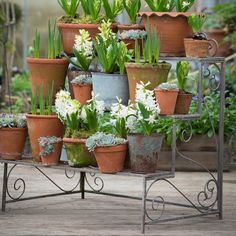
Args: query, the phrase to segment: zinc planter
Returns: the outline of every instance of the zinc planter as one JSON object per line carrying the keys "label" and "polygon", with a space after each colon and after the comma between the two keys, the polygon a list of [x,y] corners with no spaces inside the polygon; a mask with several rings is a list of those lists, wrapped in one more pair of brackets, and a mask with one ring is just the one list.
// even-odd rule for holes
{"label": "zinc planter", "polygon": [[155,94],[156,100],[159,105],[160,109],[160,114],[163,115],[173,115],[175,110],[176,103],[179,90],[175,89],[176,90],[171,90],[155,89]]}
{"label": "zinc planter", "polygon": [[154,134],[150,136],[145,136],[141,134],[129,134],[127,137],[129,147],[129,151],[131,166],[131,171],[137,173],[151,173],[156,172],[157,168],[157,163],[159,158],[158,155],[160,151],[162,144],[163,139],[164,135]]}
{"label": "zinc planter", "polygon": [[171,68],[171,64],[167,63],[159,63],[156,65],[137,63],[126,63],[126,68],[128,76],[129,90],[130,98],[131,102],[135,102],[136,85],[142,81],[144,83],[150,82],[150,85],[146,88],[152,90],[158,86],[158,85],[167,81],[168,75]]}
{"label": "zinc planter", "polygon": [[92,85],[90,84],[76,84],[72,83],[73,92],[74,96],[75,99],[79,101],[81,105],[84,105],[88,103],[86,102],[92,98]]}
{"label": "zinc planter", "polygon": [[191,28],[188,23],[188,16],[193,13],[187,12],[184,13],[180,12],[140,12],[139,14],[142,18],[147,32],[149,28],[148,23],[150,21],[150,28],[152,33],[155,30],[160,39],[161,48],[160,51],[161,56],[185,56],[184,43],[184,38],[191,37],[193,33]]}
{"label": "zinc planter", "polygon": [[175,114],[188,114],[189,112],[189,110],[191,103],[193,95],[190,93],[185,92],[181,91],[179,91],[177,98],[175,110]]}
{"label": "zinc planter", "polygon": [[100,172],[105,173],[115,173],[119,172],[123,170],[128,146],[127,144],[123,144],[115,146],[97,147],[94,152],[100,171]]}
{"label": "zinc planter", "polygon": [[105,103],[106,109],[108,109],[109,110],[113,103],[117,103],[117,97],[121,99],[123,105],[128,105],[129,95],[128,80],[127,75],[114,74],[98,73],[92,73],[92,74],[93,91],[95,95],[98,95],[98,100],[103,100]]}
{"label": "zinc planter", "polygon": [[[53,166],[58,165],[60,159],[62,148],[62,141],[59,141],[54,144],[54,152],[41,158],[42,162],[43,165],[48,166]],[[43,150],[41,146],[40,148],[40,153]]]}
{"label": "zinc planter", "polygon": [[51,91],[53,84],[53,98],[55,98],[56,93],[61,89],[63,89],[65,85],[65,81],[67,70],[69,64],[67,60],[65,59],[55,59],[33,58],[27,58],[27,63],[29,68],[30,74],[30,79],[32,90],[33,95],[35,95],[37,91],[38,90],[43,88],[44,90],[44,97],[48,97],[48,91]]}
{"label": "zinc planter", "polygon": [[38,141],[39,137],[44,137],[51,136],[62,137],[64,133],[64,129],[63,125],[57,116],[58,115],[36,115],[28,114],[26,115],[27,121],[28,131],[30,139],[31,146],[33,158],[34,161],[39,162],[41,161],[41,158],[39,154],[40,152]]}
{"label": "zinc planter", "polygon": [[96,166],[96,161],[93,155],[87,149],[85,143],[86,143],[86,139],[81,139],[67,138],[63,138],[63,143],[65,147],[67,155],[68,164],[71,166],[78,167],[82,167],[89,166],[91,165]]}
{"label": "zinc planter", "polygon": [[21,156],[23,152],[26,139],[27,135],[27,128],[0,128],[0,159],[11,160],[17,160],[21,159]]}

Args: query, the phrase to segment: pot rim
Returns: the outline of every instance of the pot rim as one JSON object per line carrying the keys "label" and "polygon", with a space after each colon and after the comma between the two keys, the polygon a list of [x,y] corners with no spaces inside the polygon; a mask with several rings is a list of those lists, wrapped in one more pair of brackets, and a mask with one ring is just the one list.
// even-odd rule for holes
{"label": "pot rim", "polygon": [[139,11],[138,16],[145,16],[149,17],[154,16],[160,16],[160,17],[164,16],[168,16],[173,18],[180,17],[178,16],[186,17],[186,18],[191,15],[194,14],[200,15],[203,13],[197,12],[140,12]]}
{"label": "pot rim", "polygon": [[12,127],[14,128],[6,127],[2,127],[4,128],[0,128],[0,131],[23,131],[27,130],[27,127],[22,128]]}
{"label": "pot rim", "polygon": [[67,143],[70,144],[68,143],[75,144],[85,144],[86,143],[86,139],[74,138],[69,138],[63,137],[63,140],[62,138],[63,143]]}
{"label": "pot rim", "polygon": [[217,33],[215,34],[225,33],[223,34],[227,33],[227,30],[223,28],[219,29],[211,29],[205,30],[206,35],[208,33]]}
{"label": "pot rim", "polygon": [[127,142],[123,144],[120,144],[112,146],[102,146],[96,147],[94,151],[95,153],[97,152],[102,153],[115,152],[126,151],[128,148],[128,144]]}
{"label": "pot rim", "polygon": [[177,92],[178,94],[179,90],[179,89],[163,90],[165,89],[155,88],[154,91],[163,92],[175,92],[176,93]]}
{"label": "pot rim", "polygon": [[27,120],[28,118],[31,119],[59,119],[60,120],[57,115],[34,115],[29,113],[27,114],[26,115]]}
{"label": "pot rim", "polygon": [[[78,23],[68,23],[58,22],[57,25],[57,27],[62,28],[78,29],[81,29],[85,27],[86,28],[92,29],[100,27],[101,24],[91,24],[93,23],[89,24],[91,23],[86,24],[82,23],[84,24],[80,23],[82,24]],[[111,26],[111,28],[117,28],[118,23],[112,23]]]}
{"label": "pot rim", "polygon": [[153,133],[149,136],[139,133],[129,133],[128,135],[127,133],[127,138],[130,136],[137,136],[135,137],[139,136],[142,137],[140,136],[145,137],[155,137],[164,138],[164,135],[162,134],[157,133]]}
{"label": "pot rim", "polygon": [[92,76],[95,75],[102,75],[108,77],[112,76],[121,77],[127,77],[127,74],[124,74],[122,75],[118,73],[108,74],[110,73],[100,72],[91,72]]}
{"label": "pot rim", "polygon": [[128,29],[129,28],[142,29],[140,28],[144,29],[145,29],[145,28],[144,24],[134,23],[136,24],[118,24],[117,27],[119,29],[126,29],[127,28]]}
{"label": "pot rim", "polygon": [[196,39],[190,38],[184,38],[184,41],[195,42],[199,42],[200,44],[200,42],[204,43],[208,43],[210,41],[205,39],[203,40]]}
{"label": "pot rim", "polygon": [[92,84],[82,84],[84,83],[78,84],[71,82],[72,86],[79,87],[92,87]]}
{"label": "pot rim", "polygon": [[166,62],[158,62],[157,64],[143,63],[127,62],[129,63],[125,63],[125,67],[136,68],[150,69],[151,68],[159,68],[170,69],[172,65],[170,63]]}
{"label": "pot rim", "polygon": [[64,64],[66,65],[70,63],[66,60],[68,59],[62,58],[51,59],[45,58],[39,58],[27,57],[27,63],[34,64]]}

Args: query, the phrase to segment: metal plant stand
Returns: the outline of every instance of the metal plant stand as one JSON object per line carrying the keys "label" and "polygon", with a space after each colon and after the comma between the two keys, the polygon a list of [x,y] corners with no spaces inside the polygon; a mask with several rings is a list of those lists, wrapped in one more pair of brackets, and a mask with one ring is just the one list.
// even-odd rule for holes
{"label": "metal plant stand", "polygon": [[[114,174],[117,176],[137,177],[142,179],[142,192],[140,197],[135,197],[112,193],[108,193],[103,191],[105,183],[99,173],[99,170],[95,168],[78,168],[70,167],[65,163],[61,163],[57,166],[47,167],[47,169],[60,169],[65,171],[65,177],[70,181],[75,181],[74,186],[70,189],[65,189],[53,180],[43,171],[44,167],[39,163],[35,163],[31,160],[10,161],[4,160],[0,160],[4,167],[3,178],[2,205],[2,211],[5,211],[6,204],[9,203],[27,200],[41,198],[70,194],[81,194],[81,198],[84,199],[86,193],[100,194],[118,197],[136,199],[141,201],[141,232],[145,233],[145,226],[154,224],[161,222],[214,214],[219,216],[219,219],[222,219],[222,214],[223,190],[222,192],[223,172],[224,140],[224,109],[225,87],[225,77],[224,73],[225,63],[224,58],[208,58],[202,59],[180,58],[161,58],[162,60],[175,61],[184,60],[197,62],[199,68],[200,74],[198,82],[198,105],[196,114],[167,116],[173,119],[172,158],[171,169],[168,171],[160,171],[148,174],[138,174],[132,173],[128,170]],[[201,164],[182,154],[176,147],[176,132],[178,120],[183,120],[190,127],[182,132],[184,142],[190,142],[192,135],[192,130],[191,121],[201,117],[202,106],[207,106],[204,101],[202,84],[204,80],[208,80],[211,90],[220,90],[220,104],[215,104],[220,106],[219,125],[219,132],[217,136],[215,134],[218,160],[218,164],[217,173],[213,174],[205,167]],[[192,197],[186,195],[183,190],[178,187],[171,181],[175,176],[175,163],[177,155],[193,165],[198,165],[201,169],[207,173],[209,177],[196,195]],[[21,178],[16,179],[10,191],[9,182],[13,172],[18,165],[25,166],[32,166],[44,176],[48,180],[60,190],[60,193],[36,196],[32,197],[23,197],[26,189],[26,182]],[[170,201],[165,200],[163,196],[156,194],[159,189],[155,187],[160,183],[164,183],[178,193],[185,203]],[[165,213],[167,205],[193,210],[194,213],[169,217]],[[17,196],[12,194],[12,190],[17,193]],[[215,135],[214,125],[212,123],[212,128]],[[155,190],[155,195],[150,193]]]}

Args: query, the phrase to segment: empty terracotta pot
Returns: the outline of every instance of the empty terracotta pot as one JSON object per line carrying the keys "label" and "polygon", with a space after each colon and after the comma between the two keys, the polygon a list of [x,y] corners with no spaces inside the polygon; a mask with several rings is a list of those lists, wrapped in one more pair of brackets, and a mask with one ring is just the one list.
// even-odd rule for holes
{"label": "empty terracotta pot", "polygon": [[125,159],[128,146],[127,144],[120,144],[122,145],[113,146],[101,147],[97,147],[94,152],[99,168],[102,173],[116,173],[122,171],[124,167]]}
{"label": "empty terracotta pot", "polygon": [[175,114],[188,114],[189,112],[189,110],[191,103],[193,95],[190,93],[185,92],[181,91],[179,91],[177,98],[175,110]]}
{"label": "empty terracotta pot", "polygon": [[193,13],[187,12],[184,13],[180,12],[140,12],[139,14],[142,18],[147,32],[149,28],[148,23],[150,21],[150,29],[152,33],[156,28],[156,32],[160,39],[161,45],[160,52],[161,56],[185,56],[184,43],[184,38],[191,37],[193,33],[191,28],[188,23],[187,17]]}
{"label": "empty terracotta pot", "polygon": [[84,105],[88,103],[86,102],[92,98],[92,84],[76,84],[72,83],[74,98],[79,101],[81,105]]}
{"label": "empty terracotta pot", "polygon": [[0,128],[0,159],[11,160],[17,160],[21,159],[21,156],[23,152],[26,139],[27,135],[27,128]]}
{"label": "empty terracotta pot", "polygon": [[[50,154],[43,157],[41,157],[42,163],[42,164],[47,166],[58,165],[60,159],[62,147],[62,141],[59,141],[54,144],[54,152]],[[38,147],[40,148],[40,153],[43,149],[42,147]]]}
{"label": "empty terracotta pot", "polygon": [[28,114],[26,115],[27,121],[28,131],[30,139],[31,146],[33,158],[34,161],[39,162],[41,161],[41,158],[39,154],[40,152],[39,148],[38,139],[41,137],[54,136],[63,138],[62,137],[64,133],[64,129],[63,125],[57,116],[58,115],[52,115],[48,116],[44,115],[36,115]]}
{"label": "empty terracotta pot", "polygon": [[178,93],[179,90],[175,89],[176,90],[165,90],[156,88],[154,91],[155,91],[155,95],[157,103],[159,104],[160,110],[160,114],[163,115],[173,115],[174,113],[177,99]]}
{"label": "empty terracotta pot", "polygon": [[205,40],[198,40],[190,38],[185,38],[184,40],[185,52],[187,57],[191,57],[204,58],[209,56],[213,57],[217,54],[218,48],[218,44],[215,40],[211,39]]}

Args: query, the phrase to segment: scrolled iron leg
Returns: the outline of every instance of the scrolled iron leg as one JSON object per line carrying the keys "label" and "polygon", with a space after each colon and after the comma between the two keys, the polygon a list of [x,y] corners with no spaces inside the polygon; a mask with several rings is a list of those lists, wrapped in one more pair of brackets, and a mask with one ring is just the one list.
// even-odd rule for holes
{"label": "scrolled iron leg", "polygon": [[143,179],[143,188],[142,199],[141,214],[142,215],[141,219],[142,217],[141,222],[141,233],[143,234],[145,233],[145,229],[146,215],[146,189],[147,181],[145,177]]}
{"label": "scrolled iron leg", "polygon": [[80,187],[81,195],[81,199],[85,199],[85,179],[86,173],[84,172],[80,172]]}
{"label": "scrolled iron leg", "polygon": [[2,212],[5,212],[6,200],[7,183],[7,178],[8,164],[6,163],[4,163],[4,167],[3,178],[3,182],[2,197]]}

